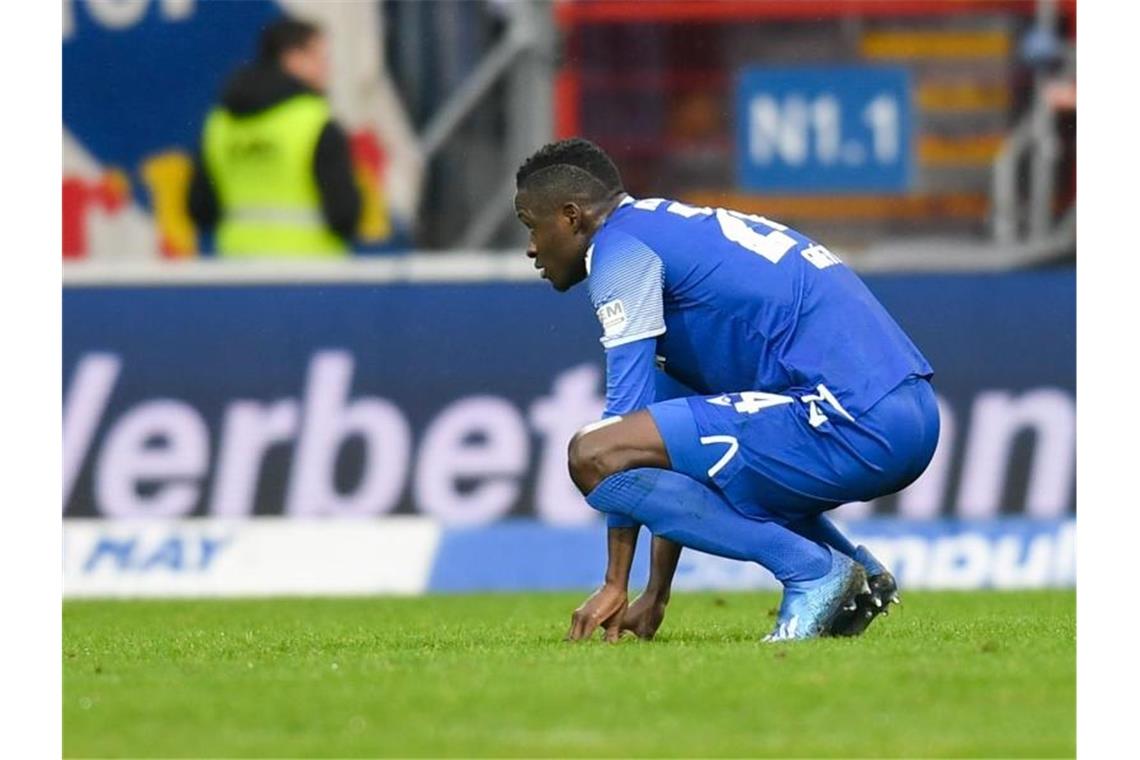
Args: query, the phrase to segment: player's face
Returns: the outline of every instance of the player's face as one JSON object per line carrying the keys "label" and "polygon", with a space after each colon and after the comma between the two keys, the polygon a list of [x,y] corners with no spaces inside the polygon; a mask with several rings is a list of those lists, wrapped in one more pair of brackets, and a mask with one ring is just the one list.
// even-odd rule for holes
{"label": "player's face", "polygon": [[530,233],[526,256],[534,260],[534,266],[541,271],[541,276],[549,281],[556,290],[565,291],[586,278],[585,252],[589,239],[583,234],[581,213],[575,204],[568,204],[550,211],[542,211],[527,203],[526,192],[516,195],[516,212],[523,225],[527,227]]}

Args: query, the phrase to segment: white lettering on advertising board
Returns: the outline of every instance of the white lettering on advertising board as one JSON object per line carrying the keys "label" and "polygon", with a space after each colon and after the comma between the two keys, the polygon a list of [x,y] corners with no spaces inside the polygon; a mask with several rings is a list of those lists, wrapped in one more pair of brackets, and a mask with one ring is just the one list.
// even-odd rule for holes
{"label": "white lettering on advertising board", "polygon": [[[393,400],[353,391],[354,356],[346,350],[323,350],[310,357],[304,387],[297,396],[271,399],[234,398],[217,415],[214,422],[185,399],[146,398],[108,416],[109,400],[130,368],[112,353],[87,353],[77,362],[64,398],[64,503],[69,503],[85,469],[90,466],[93,513],[104,516],[170,518],[203,513],[221,518],[253,515],[265,460],[271,449],[287,448],[292,461],[282,479],[283,502],[272,511],[302,517],[387,515],[408,493],[416,510],[450,524],[484,524],[514,512],[525,495],[523,485],[533,467],[535,514],[553,524],[581,524],[599,519],[573,487],[566,470],[566,447],[575,430],[599,417],[603,406],[601,371],[592,363],[569,368],[552,377],[551,391],[521,409],[516,401],[486,393],[441,400],[435,416],[414,432],[404,411]],[[1023,504],[1029,517],[1063,517],[1071,503],[1075,466],[1075,403],[1070,391],[1045,386],[1018,393],[992,389],[978,393],[969,409],[959,409],[939,398],[942,420],[939,445],[927,471],[898,497],[899,516],[921,519],[952,515],[980,519],[997,516],[1008,497],[1016,446],[1029,453]],[[336,482],[337,461],[351,441],[363,452],[358,477],[348,486]],[[847,519],[872,513],[874,505],[859,503],[841,508],[839,516]]]}

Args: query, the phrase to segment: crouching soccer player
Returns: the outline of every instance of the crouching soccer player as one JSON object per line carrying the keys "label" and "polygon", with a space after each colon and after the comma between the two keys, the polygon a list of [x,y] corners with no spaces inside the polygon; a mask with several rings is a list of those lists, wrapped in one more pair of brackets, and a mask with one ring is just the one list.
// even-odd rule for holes
{"label": "crouching soccer player", "polygon": [[[574,612],[568,639],[586,638],[600,625],[611,642],[625,629],[650,639],[662,621],[681,547],[761,564],[783,584],[783,596],[771,641],[860,633],[897,596],[893,577],[862,547],[855,547],[823,514],[844,503],[872,499],[904,488],[922,473],[933,455],[940,427],[929,363],[854,273],[826,248],[776,221],[722,209],[698,208],[661,198],[634,199],[624,192],[617,169],[602,149],[583,139],[547,144],[517,171],[516,212],[531,234],[527,254],[556,290],[564,291],[585,279],[603,332],[607,376],[605,417],[575,434],[569,449],[570,475],[591,506],[608,516],[608,564],[604,585]],[[646,591],[627,607],[628,579],[640,524],[653,534],[650,577]],[[656,393],[656,367],[695,391],[693,396],[663,400]]]}

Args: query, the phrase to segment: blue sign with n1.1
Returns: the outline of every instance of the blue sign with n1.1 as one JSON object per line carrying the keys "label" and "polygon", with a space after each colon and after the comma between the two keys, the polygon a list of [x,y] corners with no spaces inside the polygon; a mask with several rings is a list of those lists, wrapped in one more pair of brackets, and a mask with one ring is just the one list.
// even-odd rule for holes
{"label": "blue sign with n1.1", "polygon": [[912,117],[910,76],[905,68],[850,66],[842,67],[745,68],[737,82],[736,107],[738,179],[742,189],[763,192],[903,192],[909,189],[912,172]]}

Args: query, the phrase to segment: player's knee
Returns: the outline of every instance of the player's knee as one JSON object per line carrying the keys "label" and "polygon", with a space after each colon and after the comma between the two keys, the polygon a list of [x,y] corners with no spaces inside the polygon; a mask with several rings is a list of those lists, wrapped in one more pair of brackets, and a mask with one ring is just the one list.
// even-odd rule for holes
{"label": "player's knee", "polygon": [[621,446],[611,438],[591,432],[579,432],[571,440],[568,452],[568,461],[571,478],[583,495],[587,495],[603,480],[610,475],[627,469]]}

